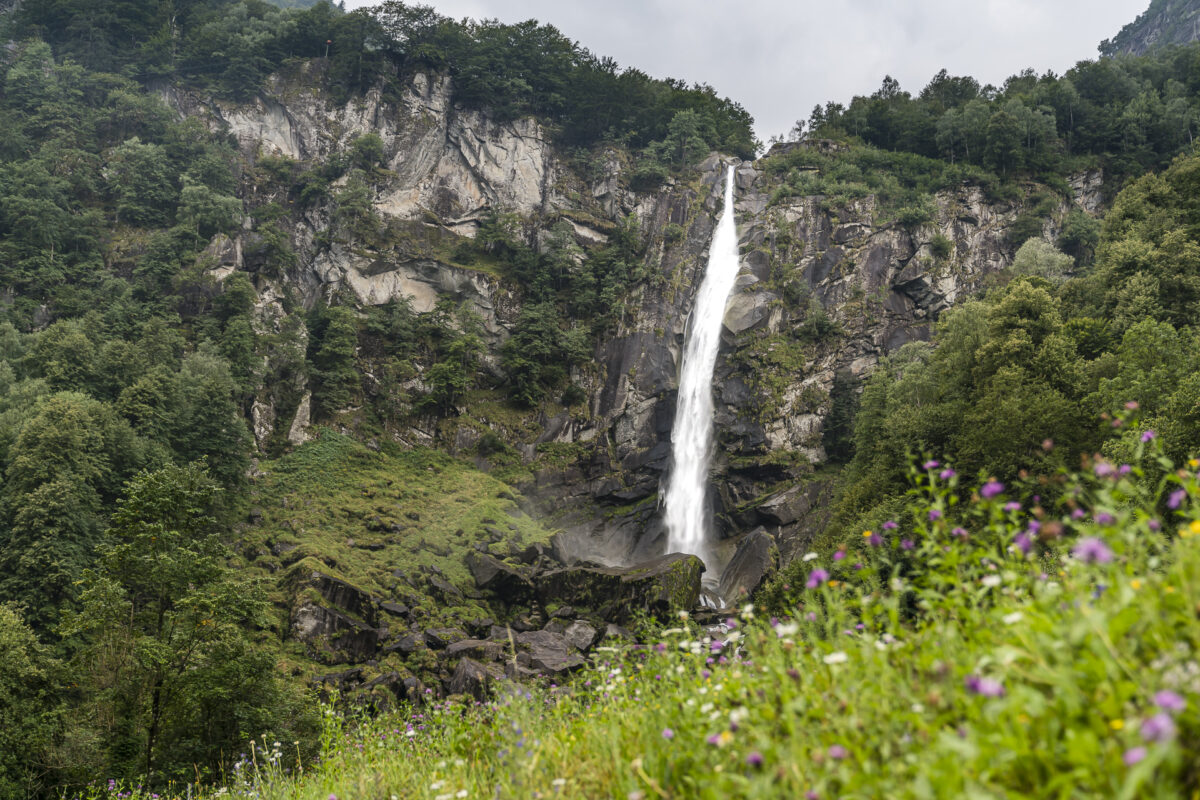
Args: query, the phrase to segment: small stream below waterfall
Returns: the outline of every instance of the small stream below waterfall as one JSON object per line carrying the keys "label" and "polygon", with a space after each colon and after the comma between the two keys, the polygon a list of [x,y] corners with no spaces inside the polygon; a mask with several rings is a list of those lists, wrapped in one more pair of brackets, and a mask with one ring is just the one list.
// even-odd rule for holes
{"label": "small stream below waterfall", "polygon": [[714,413],[713,378],[720,344],[725,307],[739,274],[738,236],[734,216],[734,190],[735,166],[729,165],[725,178],[724,205],[710,248],[709,260],[689,319],[683,353],[676,410],[672,432],[671,464],[663,493],[664,519],[667,531],[667,551],[697,555],[705,563],[704,604],[720,605],[719,586],[721,565],[717,559],[708,478],[714,447]]}

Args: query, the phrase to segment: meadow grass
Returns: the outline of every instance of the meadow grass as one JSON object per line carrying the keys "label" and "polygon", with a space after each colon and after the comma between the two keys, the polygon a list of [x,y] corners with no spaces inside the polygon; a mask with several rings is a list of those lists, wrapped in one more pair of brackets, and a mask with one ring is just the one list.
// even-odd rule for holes
{"label": "meadow grass", "polygon": [[683,618],[642,645],[605,649],[566,685],[504,686],[487,705],[455,697],[373,718],[345,716],[328,709],[321,762],[301,765],[283,755],[205,793],[299,800],[503,798],[855,798],[910,797],[1182,798],[1200,793],[1200,512],[1195,461],[1178,471],[1154,454],[1151,434],[1142,467],[1097,461],[1085,475],[1062,478],[1060,500],[1043,502],[1031,487],[1003,487],[991,480],[967,489],[951,469],[932,461],[916,474],[908,523],[866,532],[854,545],[803,557],[798,583],[774,587],[774,598],[791,612],[772,617],[747,605],[720,627],[704,629]]}

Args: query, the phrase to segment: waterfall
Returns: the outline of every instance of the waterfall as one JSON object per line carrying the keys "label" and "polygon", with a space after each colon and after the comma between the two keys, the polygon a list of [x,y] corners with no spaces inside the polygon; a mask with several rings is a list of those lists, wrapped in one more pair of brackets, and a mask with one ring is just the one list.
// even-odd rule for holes
{"label": "waterfall", "polygon": [[710,542],[711,516],[707,494],[708,472],[713,449],[713,421],[714,405],[712,384],[726,304],[739,272],[738,236],[734,219],[734,166],[729,166],[726,176],[724,206],[711,246],[708,264],[693,308],[683,354],[676,413],[672,430],[672,459],[664,500],[669,552],[696,554],[705,562],[710,583],[718,578]]}

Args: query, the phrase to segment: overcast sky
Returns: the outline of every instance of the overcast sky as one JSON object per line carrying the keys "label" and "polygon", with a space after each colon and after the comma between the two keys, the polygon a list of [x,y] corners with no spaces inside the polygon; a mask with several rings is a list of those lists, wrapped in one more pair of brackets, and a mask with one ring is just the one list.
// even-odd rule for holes
{"label": "overcast sky", "polygon": [[[423,0],[448,17],[496,18],[509,23],[533,18],[553,26],[594,53],[613,57],[623,66],[633,66],[653,75],[711,84],[720,94],[741,102],[754,117],[760,139],[786,132],[798,118],[806,119],[815,104],[874,92],[888,73],[900,81],[903,88],[916,94],[941,68],[999,85],[1008,76],[1027,67],[1063,73],[1080,60],[1095,58],[1099,42],[1114,35],[1150,4],[1145,0],[692,0]],[[350,8],[374,5],[373,0],[348,0]]]}

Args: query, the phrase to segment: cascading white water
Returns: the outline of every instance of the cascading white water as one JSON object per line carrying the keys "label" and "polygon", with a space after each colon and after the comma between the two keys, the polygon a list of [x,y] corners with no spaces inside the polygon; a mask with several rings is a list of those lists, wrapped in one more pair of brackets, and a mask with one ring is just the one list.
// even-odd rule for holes
{"label": "cascading white water", "polygon": [[693,309],[683,355],[676,412],[672,433],[672,461],[664,496],[665,520],[668,536],[668,551],[695,554],[705,562],[710,580],[716,580],[710,537],[711,520],[707,493],[707,479],[713,447],[713,402],[712,381],[719,347],[725,307],[739,272],[738,238],[734,218],[734,167],[730,165],[726,178],[723,209],[711,246],[708,264]]}

